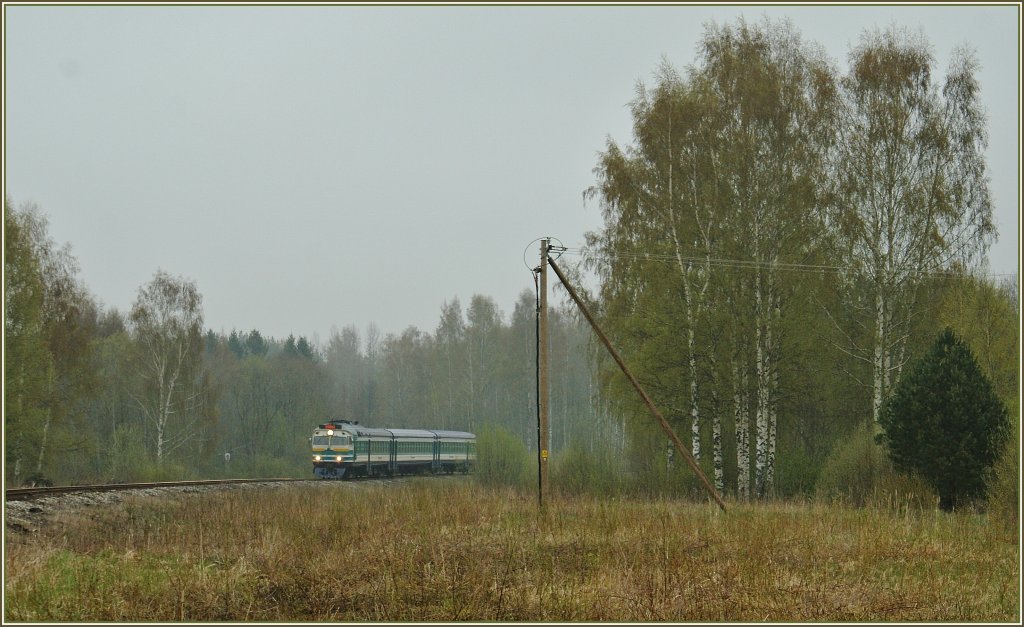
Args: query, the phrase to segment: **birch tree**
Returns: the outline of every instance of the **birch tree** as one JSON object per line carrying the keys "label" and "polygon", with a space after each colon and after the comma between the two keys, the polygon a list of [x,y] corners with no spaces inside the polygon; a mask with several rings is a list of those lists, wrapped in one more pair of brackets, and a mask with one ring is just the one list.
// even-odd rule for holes
{"label": "birch tree", "polygon": [[156,461],[159,466],[170,453],[192,440],[199,432],[199,409],[203,406],[202,390],[196,388],[196,380],[200,370],[203,345],[201,296],[193,282],[158,271],[150,282],[140,289],[130,315],[131,336],[136,347],[140,385],[133,395],[151,430]]}
{"label": "birch tree", "polygon": [[[654,370],[664,374],[680,369],[681,381],[652,382],[673,416],[687,416],[692,455],[699,460],[702,454],[702,387],[708,371],[700,368],[701,345],[700,330],[708,305],[711,259],[718,226],[709,144],[715,140],[705,123],[709,115],[707,98],[665,61],[656,73],[657,84],[650,89],[640,85],[632,105],[635,144],[624,151],[611,141],[596,171],[601,181],[587,195],[601,197],[605,216],[605,232],[590,239],[593,252],[610,258],[604,295],[622,304],[626,310],[636,310],[640,301],[661,314],[649,315],[644,325],[628,325],[640,332],[640,352],[654,353]],[[720,468],[721,456],[719,415],[713,415],[713,460]],[[676,400],[675,388],[687,388],[685,401]],[[678,310],[682,319],[664,315],[667,307]],[[676,334],[683,338],[681,354],[670,354],[677,348]],[[670,279],[655,278],[666,271],[671,273]]]}
{"label": "birch tree", "polygon": [[365,356],[361,349],[361,341],[358,330],[353,325],[347,325],[339,332],[336,328],[332,330],[326,351],[325,362],[330,376],[332,392],[331,397],[331,416],[352,421],[365,421],[367,417],[366,413],[367,401],[367,385],[370,375]]}
{"label": "birch tree", "polygon": [[94,390],[95,378],[88,362],[91,336],[90,315],[95,319],[95,306],[77,278],[77,264],[68,245],[58,247],[48,234],[48,221],[38,207],[30,203],[16,209],[5,199],[5,347],[7,358],[5,372],[5,425],[11,429],[7,433],[9,460],[13,461],[12,474],[17,478],[26,476],[42,478],[51,472],[54,435],[69,439],[78,447],[89,444],[83,412],[76,411],[76,405]]}
{"label": "birch tree", "polygon": [[5,326],[4,349],[4,435],[6,476],[19,484],[28,473],[34,442],[38,440],[39,426],[44,411],[46,395],[46,380],[44,374],[49,369],[50,357],[46,349],[43,330],[43,311],[44,289],[38,256],[34,252],[29,234],[23,226],[20,215],[5,198],[4,234],[4,320]]}
{"label": "birch tree", "polygon": [[932,78],[934,59],[924,38],[896,28],[865,33],[849,58],[850,73],[842,80],[842,115],[835,170],[838,185],[831,221],[840,238],[848,305],[857,311],[856,323],[863,332],[845,330],[844,350],[855,359],[863,361],[871,370],[872,419],[878,424],[880,408],[906,363],[911,320],[918,314],[922,281],[930,274],[958,270],[981,256],[995,233],[983,152],[987,143],[985,117],[980,105],[976,59],[964,49],[956,52],[941,90]]}
{"label": "birch tree", "polygon": [[[783,343],[781,318],[790,290],[779,266],[804,262],[817,248],[820,226],[818,190],[824,147],[828,144],[835,89],[834,74],[819,52],[804,43],[788,23],[750,25],[741,20],[734,26],[710,27],[702,40],[698,62],[683,78],[663,63],[654,90],[639,89],[633,104],[635,144],[624,150],[610,142],[596,171],[601,182],[588,193],[602,196],[606,229],[588,240],[595,255],[608,257],[602,289],[607,302],[606,316],[634,318],[619,325],[620,330],[632,329],[642,355],[646,345],[655,355],[677,345],[672,336],[682,336],[686,403],[694,457],[701,456],[702,412],[710,412],[715,477],[722,481],[722,396],[732,395],[737,440],[738,490],[745,495],[748,489],[746,385],[748,368],[753,374],[757,495],[771,491],[776,450],[778,385]],[[663,395],[671,410],[675,394],[663,378],[676,366],[669,357],[645,363],[654,389],[665,383]],[[729,342],[733,349],[727,366],[720,366],[718,355]],[[721,319],[722,310],[732,310],[735,325]],[[731,373],[733,381],[729,391],[721,383]]]}
{"label": "birch tree", "polygon": [[497,398],[500,386],[498,378],[498,352],[500,331],[503,325],[502,315],[496,303],[492,298],[476,294],[471,297],[466,314],[467,323],[464,330],[469,388],[469,401],[468,430],[473,431],[479,416],[496,415]]}
{"label": "birch tree", "polygon": [[444,385],[437,388],[444,391],[444,397],[441,401],[443,407],[441,428],[447,428],[453,424],[468,424],[468,413],[466,409],[467,389],[466,363],[468,355],[465,349],[465,341],[466,327],[459,298],[455,298],[450,302],[442,304],[440,319],[435,334],[435,344],[440,352],[440,361],[438,367],[443,374]]}
{"label": "birch tree", "polygon": [[[823,156],[829,140],[835,90],[833,72],[820,51],[804,43],[788,22],[751,25],[741,20],[735,25],[709,28],[702,41],[700,75],[715,102],[716,141],[711,145],[719,148],[712,172],[716,178],[716,207],[722,214],[722,250],[734,260],[730,267],[740,276],[719,281],[724,292],[719,300],[739,313],[746,309],[753,322],[753,338],[740,336],[748,329],[741,323],[733,324],[733,361],[752,360],[755,377],[755,494],[765,496],[773,485],[776,449],[779,368],[783,360],[782,318],[788,292],[781,268],[806,261],[820,245],[816,235],[820,230],[818,182],[823,174]],[[740,362],[731,366],[739,469],[738,492],[747,493],[747,431],[743,384],[747,370]]]}

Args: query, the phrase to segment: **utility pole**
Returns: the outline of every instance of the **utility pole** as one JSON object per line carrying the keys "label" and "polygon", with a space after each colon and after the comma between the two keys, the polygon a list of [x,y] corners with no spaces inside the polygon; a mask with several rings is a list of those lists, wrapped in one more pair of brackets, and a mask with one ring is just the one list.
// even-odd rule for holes
{"label": "utility pole", "polygon": [[539,470],[540,474],[539,497],[539,502],[542,507],[544,503],[544,496],[548,494],[549,420],[549,392],[548,371],[549,365],[548,342],[547,295],[547,276],[549,239],[542,239],[540,245],[540,274],[538,328],[538,354],[539,388],[538,392],[539,450]]}

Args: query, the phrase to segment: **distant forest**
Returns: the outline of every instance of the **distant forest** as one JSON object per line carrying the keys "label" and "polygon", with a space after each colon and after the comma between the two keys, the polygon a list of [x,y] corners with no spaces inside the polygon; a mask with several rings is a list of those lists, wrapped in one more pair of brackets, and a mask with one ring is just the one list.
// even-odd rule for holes
{"label": "distant forest", "polygon": [[[666,62],[631,102],[635,130],[630,144],[609,143],[598,159],[595,184],[585,195],[603,207],[604,228],[589,234],[574,271],[595,273],[599,287],[584,295],[608,333],[718,489],[735,498],[816,496],[862,503],[895,492],[926,500],[933,496],[913,478],[897,476],[878,441],[880,413],[904,373],[946,327],[963,339],[1019,429],[1019,296],[1015,277],[999,280],[986,274],[986,250],[996,236],[984,157],[987,135],[973,56],[958,54],[938,85],[927,42],[898,29],[866,33],[850,53],[849,73],[841,74],[788,24],[739,22],[707,28],[693,64],[681,72]],[[480,435],[480,480],[528,486],[536,453],[535,298],[526,290],[508,314],[484,294],[444,303],[436,328],[391,334],[345,326],[317,346],[304,337],[271,338],[252,328],[221,334],[204,329],[201,296],[190,280],[158,271],[128,312],[101,309],[77,279],[73,256],[50,240],[42,211],[5,200],[5,440],[7,485],[202,477],[310,474],[309,431],[328,417],[372,425],[470,430]],[[699,493],[693,478],[573,309],[556,308],[551,317],[552,467],[558,489],[610,493]],[[1016,496],[1018,434],[1004,451],[996,473]]]}
{"label": "distant forest", "polygon": [[[100,309],[76,276],[74,257],[48,239],[46,217],[35,207],[14,208],[8,198],[5,219],[7,256],[5,430],[7,483],[119,481],[236,476],[312,476],[308,437],[316,424],[337,418],[374,426],[479,431],[494,426],[536,450],[535,294],[525,291],[508,317],[490,297],[474,295],[465,310],[457,298],[443,304],[437,328],[429,332],[410,327],[399,334],[381,334],[374,324],[362,332],[350,325],[332,332],[325,345],[316,345],[304,337],[271,338],[256,330],[221,333],[203,329],[202,298],[192,281],[160,272],[142,288],[130,312]],[[555,309],[550,317],[552,362],[558,373],[551,386],[554,447],[592,447],[600,426],[587,356],[588,333],[570,316]]]}

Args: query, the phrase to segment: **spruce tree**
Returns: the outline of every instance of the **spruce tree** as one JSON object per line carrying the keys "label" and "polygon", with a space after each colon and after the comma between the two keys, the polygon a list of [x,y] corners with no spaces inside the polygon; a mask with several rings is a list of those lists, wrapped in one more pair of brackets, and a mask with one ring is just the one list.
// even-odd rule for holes
{"label": "spruce tree", "polygon": [[889,455],[900,472],[916,471],[939,494],[941,510],[950,511],[967,500],[984,497],[986,480],[1009,432],[1008,413],[978,365],[969,348],[947,327],[928,351],[905,375],[883,406],[879,420],[885,432],[881,437],[888,445]]}

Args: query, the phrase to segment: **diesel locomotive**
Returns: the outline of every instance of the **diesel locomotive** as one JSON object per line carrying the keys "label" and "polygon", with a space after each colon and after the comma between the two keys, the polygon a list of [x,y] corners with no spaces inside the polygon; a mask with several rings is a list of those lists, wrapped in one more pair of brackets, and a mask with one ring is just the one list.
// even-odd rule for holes
{"label": "diesel locomotive", "polygon": [[374,428],[362,426],[357,423],[338,420],[319,424],[310,438],[314,476],[321,478],[339,478],[357,476],[391,476],[402,474],[470,472],[476,460],[476,440],[474,434],[460,431]]}

